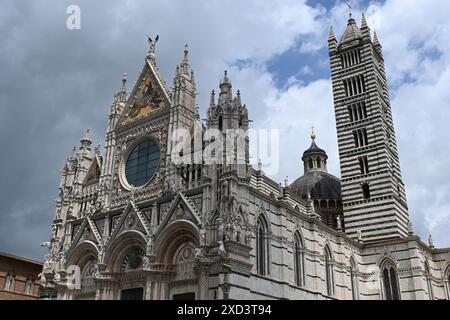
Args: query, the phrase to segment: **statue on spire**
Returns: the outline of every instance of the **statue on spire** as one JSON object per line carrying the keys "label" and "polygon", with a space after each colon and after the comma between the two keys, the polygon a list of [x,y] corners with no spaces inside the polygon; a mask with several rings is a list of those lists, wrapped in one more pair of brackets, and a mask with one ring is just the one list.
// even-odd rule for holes
{"label": "statue on spire", "polygon": [[157,43],[159,39],[159,35],[156,36],[154,40],[147,35],[149,47],[149,55],[152,54],[154,55],[155,53],[155,49],[156,43]]}

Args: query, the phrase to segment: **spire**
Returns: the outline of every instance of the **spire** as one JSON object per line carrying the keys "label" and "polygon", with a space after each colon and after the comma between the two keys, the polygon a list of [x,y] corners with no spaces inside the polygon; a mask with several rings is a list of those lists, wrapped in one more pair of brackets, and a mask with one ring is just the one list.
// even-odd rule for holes
{"label": "spire", "polygon": [[117,101],[121,102],[125,102],[126,98],[126,89],[127,77],[127,73],[124,73],[122,79],[122,85],[119,91],[116,95],[116,97]]}
{"label": "spire", "polygon": [[382,47],[380,43],[376,32],[374,32],[374,34],[373,45],[378,54],[383,58],[383,56]]}
{"label": "spire", "polygon": [[330,26],[329,35],[328,40],[331,41],[336,41],[336,38],[333,26]]}
{"label": "spire", "polygon": [[361,24],[361,29],[368,28],[369,28],[365,17],[364,13],[362,13]]}
{"label": "spire", "polygon": [[364,13],[362,13],[361,26],[361,32],[363,37],[366,38],[370,38],[370,29],[367,23]]}
{"label": "spire", "polygon": [[189,75],[189,59],[188,55],[189,53],[188,46],[186,43],[184,51],[184,56],[182,61],[180,65],[180,71],[181,73]]}
{"label": "spire", "polygon": [[381,47],[381,45],[378,38],[376,31],[374,31],[374,37],[373,44],[375,47],[379,47],[377,46]]}
{"label": "spire", "polygon": [[226,99],[230,99],[232,98],[231,91],[232,86],[230,81],[228,77],[227,71],[225,69],[224,73],[224,77],[220,85],[220,91],[219,100],[220,102],[224,102]]}
{"label": "spire", "polygon": [[236,98],[238,106],[241,106],[241,99],[240,90],[238,89],[236,94]]}
{"label": "spire", "polygon": [[348,9],[348,22],[347,24],[348,26],[352,24],[356,24],[356,22],[354,18],[353,17],[352,11],[352,7],[350,3],[347,3]]}
{"label": "spire", "polygon": [[358,27],[354,18],[353,17],[351,10],[351,6],[349,4],[349,17],[347,27],[345,32],[341,39],[340,44],[353,41],[361,38],[361,31],[359,27]]}
{"label": "spire", "polygon": [[337,49],[337,41],[336,36],[334,31],[333,26],[330,26],[330,29],[328,39],[329,50],[332,51],[336,51]]}

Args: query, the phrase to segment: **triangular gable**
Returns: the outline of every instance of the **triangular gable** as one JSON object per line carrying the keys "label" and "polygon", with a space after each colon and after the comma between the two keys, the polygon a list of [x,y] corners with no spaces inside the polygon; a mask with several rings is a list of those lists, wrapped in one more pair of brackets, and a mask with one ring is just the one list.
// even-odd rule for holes
{"label": "triangular gable", "polygon": [[86,185],[92,184],[98,182],[100,178],[101,172],[101,162],[98,156],[99,155],[95,155],[87,174],[84,180],[83,184]]}
{"label": "triangular gable", "polygon": [[126,125],[135,121],[146,117],[154,113],[170,107],[171,101],[169,92],[154,63],[146,59],[146,62],[142,71],[132,91],[119,121],[119,125]]}
{"label": "triangular gable", "polygon": [[88,221],[88,219],[85,219],[82,223],[80,227],[78,228],[77,232],[74,236],[73,240],[68,251],[68,255],[80,242],[88,240],[96,244],[97,246],[98,242],[97,237],[96,237],[94,232],[98,230],[94,229],[93,231],[92,227],[93,223],[91,225]]}
{"label": "triangular gable", "polygon": [[111,243],[118,236],[123,232],[127,230],[137,230],[142,232],[144,234],[149,235],[148,224],[143,215],[139,210],[132,200],[130,200],[124,210],[118,222],[112,231],[110,236],[109,243]]}
{"label": "triangular gable", "polygon": [[179,192],[173,201],[171,205],[164,218],[160,224],[155,234],[155,237],[158,237],[161,232],[171,223],[176,220],[187,220],[191,221],[197,225],[201,227],[201,221],[199,217],[198,213],[196,209],[191,202],[183,193]]}

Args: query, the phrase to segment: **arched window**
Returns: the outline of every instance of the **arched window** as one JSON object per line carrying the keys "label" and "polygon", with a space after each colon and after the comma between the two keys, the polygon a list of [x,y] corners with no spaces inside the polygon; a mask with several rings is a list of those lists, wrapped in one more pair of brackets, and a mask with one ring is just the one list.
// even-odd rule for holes
{"label": "arched window", "polygon": [[16,275],[14,271],[9,271],[6,278],[4,288],[5,291],[13,291],[14,289],[14,284]]}
{"label": "arched window", "polygon": [[382,268],[382,280],[384,291],[384,300],[400,300],[400,295],[398,278],[397,271],[395,265],[391,261],[387,261]]}
{"label": "arched window", "polygon": [[267,234],[268,228],[266,223],[264,219],[260,217],[257,224],[256,243],[257,272],[261,275],[265,275],[269,273],[268,252],[269,246],[268,248]]}
{"label": "arched window", "polygon": [[25,285],[25,294],[30,295],[32,295],[33,289],[33,277],[31,274],[27,279]]}
{"label": "arched window", "polygon": [[331,251],[327,245],[325,248],[325,270],[327,293],[328,296],[332,296],[334,293],[334,281],[333,268]]}
{"label": "arched window", "polygon": [[425,261],[425,274],[427,282],[428,292],[429,299],[432,300],[434,299],[432,283],[432,277],[429,266],[428,261]]}
{"label": "arched window", "polygon": [[355,300],[359,300],[359,292],[357,274],[357,269],[356,264],[353,258],[351,258],[350,261],[350,277],[351,283],[352,299]]}
{"label": "arched window", "polygon": [[313,164],[313,160],[310,158],[308,162],[309,164],[309,169],[313,169],[314,168]]}
{"label": "arched window", "polygon": [[317,168],[321,169],[322,167],[322,162],[320,157],[318,157],[316,161],[317,165]]}
{"label": "arched window", "polygon": [[219,122],[218,120],[219,124],[219,130],[222,131],[223,129],[223,120],[222,116],[219,116]]}
{"label": "arched window", "polygon": [[299,234],[297,233],[295,234],[294,245],[294,250],[293,254],[294,258],[294,267],[295,281],[297,286],[304,286],[305,284],[305,277],[304,256],[304,249],[302,240]]}

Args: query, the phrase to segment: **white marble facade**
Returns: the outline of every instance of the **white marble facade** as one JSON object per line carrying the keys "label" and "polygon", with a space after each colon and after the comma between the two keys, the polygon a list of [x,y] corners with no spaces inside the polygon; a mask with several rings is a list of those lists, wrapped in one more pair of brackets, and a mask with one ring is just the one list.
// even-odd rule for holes
{"label": "white marble facade", "polygon": [[[283,187],[266,176],[262,170],[251,167],[248,161],[248,139],[244,163],[175,165],[172,158],[175,146],[171,138],[177,129],[184,128],[195,135],[212,128],[223,132],[230,128],[249,129],[249,113],[238,90],[234,96],[230,79],[225,72],[217,96],[213,90],[206,121],[201,124],[196,103],[195,76],[189,65],[187,46],[173,81],[173,89],[169,90],[157,68],[155,41],[150,39],[150,49],[132,92],[126,92],[126,76],[110,107],[104,152],[97,147],[91,151],[92,141],[88,130],[78,149],[74,149],[63,168],[49,250],[41,278],[44,298],[75,299],[338,299],[346,300],[411,299],[450,299],[450,249],[435,249],[430,238],[427,245],[414,234],[411,226],[404,232],[404,222],[387,226],[400,230],[384,237],[381,232],[356,225],[346,211],[348,202],[353,210],[356,204],[348,200],[346,191],[337,199],[327,191],[314,192],[308,188],[306,197],[288,184]],[[316,146],[314,134],[312,147],[304,153],[305,176],[308,172],[327,178],[322,190],[327,190],[326,181],[334,181],[326,171],[326,153]],[[138,164],[134,173],[127,172],[136,150],[136,160],[141,156],[138,150],[148,150],[148,161],[155,161],[144,168],[150,176],[141,181]],[[402,188],[399,198],[402,206],[393,206],[393,219],[402,219],[405,215],[406,199]],[[357,213],[363,214],[377,203],[375,199],[366,198],[358,202]],[[364,32],[349,21],[349,29],[343,39],[352,41]],[[205,143],[194,147],[188,156],[194,158],[211,140],[203,139]],[[379,219],[374,221],[383,227],[384,210],[370,213]],[[300,178],[299,185],[308,187],[307,180]],[[309,167],[309,157],[314,157],[314,166]],[[332,68],[340,62],[332,57]],[[390,173],[397,177],[400,173],[395,170]]]}

